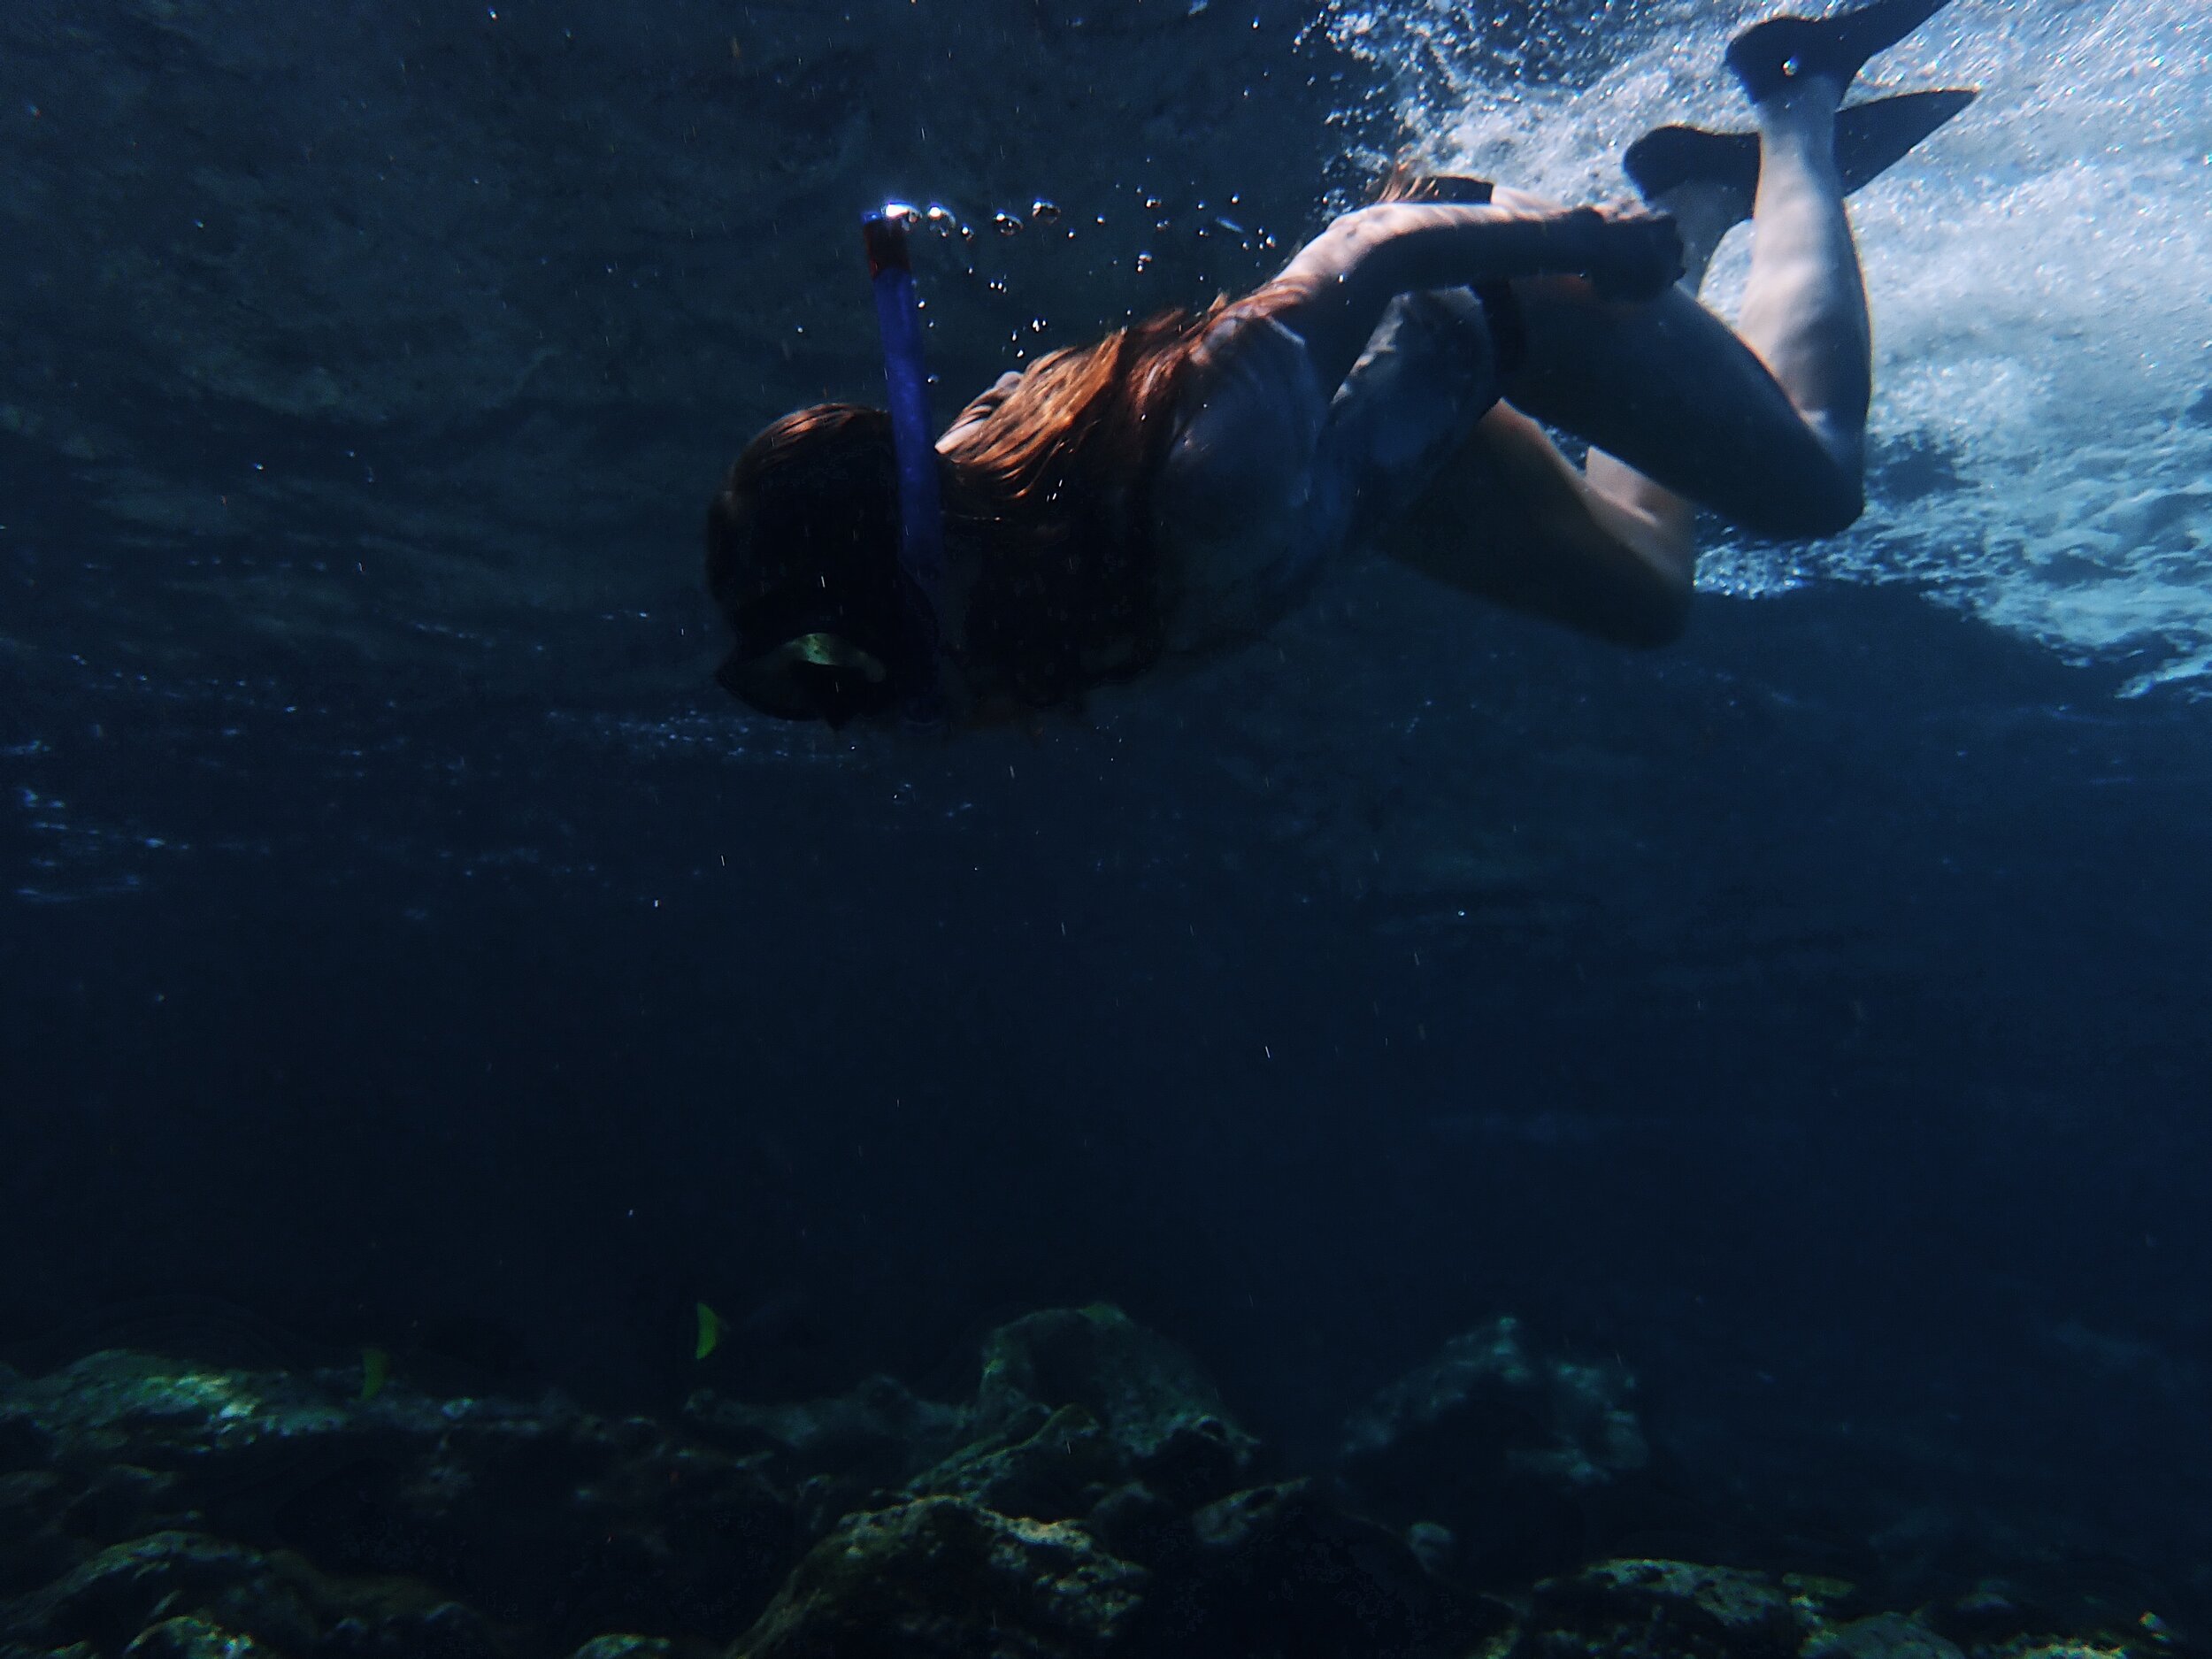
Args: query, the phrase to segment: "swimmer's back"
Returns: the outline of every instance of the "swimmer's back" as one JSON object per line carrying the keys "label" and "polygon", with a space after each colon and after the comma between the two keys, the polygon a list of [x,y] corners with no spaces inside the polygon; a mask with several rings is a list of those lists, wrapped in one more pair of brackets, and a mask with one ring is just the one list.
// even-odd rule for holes
{"label": "swimmer's back", "polygon": [[1497,397],[1497,356],[1481,305],[1466,289],[1410,296],[1395,303],[1341,388],[1322,387],[1303,340],[1253,300],[1232,308],[1214,322],[1191,360],[1171,440],[1153,493],[1154,531],[1164,589],[1171,600],[1167,647],[1182,654],[1208,653],[1254,638],[1294,608],[1334,556],[1361,542],[1415,497]]}

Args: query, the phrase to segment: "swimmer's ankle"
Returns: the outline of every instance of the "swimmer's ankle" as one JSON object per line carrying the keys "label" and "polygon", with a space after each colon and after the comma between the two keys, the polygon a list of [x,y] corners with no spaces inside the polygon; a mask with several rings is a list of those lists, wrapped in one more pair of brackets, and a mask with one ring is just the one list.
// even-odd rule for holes
{"label": "swimmer's ankle", "polygon": [[1698,293],[1719,244],[1729,230],[1750,216],[1751,198],[1747,192],[1709,180],[1693,179],[1685,180],[1648,198],[1653,207],[1674,219],[1683,242],[1683,273],[1677,285],[1694,296]]}
{"label": "swimmer's ankle", "polygon": [[1842,105],[1846,88],[1839,81],[1823,73],[1795,77],[1777,86],[1752,104],[1753,113],[1763,132],[1777,127],[1793,130],[1815,123],[1832,134],[1835,118]]}

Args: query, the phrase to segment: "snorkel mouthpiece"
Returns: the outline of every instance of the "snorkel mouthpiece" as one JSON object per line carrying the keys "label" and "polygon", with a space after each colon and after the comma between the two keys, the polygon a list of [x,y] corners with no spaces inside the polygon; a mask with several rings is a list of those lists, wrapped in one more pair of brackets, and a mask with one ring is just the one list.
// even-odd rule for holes
{"label": "snorkel mouthpiece", "polygon": [[910,653],[918,679],[906,700],[909,722],[933,727],[943,722],[940,626],[944,563],[937,459],[931,430],[918,301],[909,254],[908,225],[918,214],[905,204],[892,204],[864,219],[864,237],[881,337],[889,411],[893,426],[900,511],[899,564],[913,591],[909,595]]}

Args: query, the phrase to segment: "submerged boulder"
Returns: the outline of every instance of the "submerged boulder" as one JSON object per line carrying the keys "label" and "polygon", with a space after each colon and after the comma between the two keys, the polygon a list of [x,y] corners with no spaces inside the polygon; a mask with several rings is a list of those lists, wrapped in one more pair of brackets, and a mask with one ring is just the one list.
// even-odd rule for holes
{"label": "submerged boulder", "polygon": [[595,1638],[578,1647],[569,1659],[670,1659],[674,1651],[672,1644],[664,1639],[621,1634],[611,1634]]}
{"label": "submerged boulder", "polygon": [[952,1454],[968,1439],[971,1411],[964,1407],[922,1399],[893,1378],[876,1375],[844,1394],[813,1401],[760,1405],[737,1401],[707,1389],[695,1391],[685,1404],[685,1422],[702,1438],[758,1465],[773,1480],[794,1494],[805,1540],[818,1538],[848,1512],[886,1506],[916,1475]]}
{"label": "submerged boulder", "polygon": [[1010,1440],[995,1436],[962,1449],[916,1479],[908,1490],[915,1496],[955,1495],[966,1497],[1008,1515],[1039,1520],[1065,1520],[1086,1515],[1111,1490],[1127,1483],[1133,1460],[1086,1407],[1071,1403],[1050,1413],[1025,1437]]}
{"label": "submerged boulder", "polygon": [[825,1475],[893,1487],[948,1455],[967,1438],[970,1412],[964,1407],[922,1399],[894,1378],[877,1374],[844,1394],[807,1402],[759,1405],[734,1400],[707,1388],[695,1391],[686,1403],[685,1419],[702,1437],[740,1455],[764,1455],[772,1471],[792,1477]]}
{"label": "submerged boulder", "polygon": [[1630,1400],[1634,1383],[1622,1366],[1578,1363],[1534,1350],[1517,1320],[1504,1317],[1450,1340],[1438,1357],[1384,1388],[1348,1422],[1338,1463],[1340,1472],[1360,1501],[1400,1526],[1426,1523],[1449,1531],[1460,1567],[1479,1578],[1505,1578],[1563,1567],[1601,1551],[1605,1540],[1652,1505],[1649,1448]]}
{"label": "submerged boulder", "polygon": [[1886,1612],[1816,1632],[1801,1647],[1801,1659],[1965,1659],[1961,1647],[1932,1629],[1903,1613]]}
{"label": "submerged boulder", "polygon": [[956,1495],[1017,1517],[1055,1522],[1084,1516],[1110,1491],[1137,1481],[1187,1509],[1234,1490],[1249,1471],[1257,1442],[1231,1419],[1212,1382],[1188,1355],[1109,1305],[1039,1311],[995,1329],[984,1340],[977,1396],[965,1406],[922,1400],[891,1378],[872,1378],[844,1396],[762,1407],[699,1391],[687,1404],[687,1419],[698,1433],[729,1451],[757,1459],[772,1478],[795,1493],[809,1536],[820,1536],[846,1514],[909,1498]]}
{"label": "submerged boulder", "polygon": [[1062,1408],[1079,1406],[1133,1478],[1179,1502],[1199,1502],[1232,1490],[1251,1464],[1258,1442],[1233,1422],[1212,1381],[1189,1355],[1108,1304],[1041,1311],[997,1328],[987,1338],[973,1419],[980,1438],[1008,1445],[1032,1438]]}
{"label": "submerged boulder", "polygon": [[1299,1480],[1240,1492],[1207,1506],[1192,1517],[1183,1547],[1167,1552],[1154,1568],[1159,1587],[1143,1619],[1141,1648],[1148,1654],[1357,1655],[1362,1659],[1459,1659],[1508,1623],[1502,1606],[1459,1593],[1427,1571],[1403,1537],[1376,1522],[1347,1512],[1312,1482]]}
{"label": "submerged boulder", "polygon": [[[724,1639],[763,1607],[798,1553],[792,1502],[748,1462],[677,1438],[646,1419],[603,1419],[562,1401],[434,1400],[396,1382],[362,1400],[358,1374],[234,1371],[137,1354],[106,1352],[7,1390],[0,1407],[40,1435],[50,1468],[0,1476],[1,1596],[0,1629],[30,1619],[52,1638],[121,1646],[156,1614],[199,1613],[284,1650],[311,1641],[328,1653],[489,1649],[491,1638],[468,1633],[489,1617],[556,1651],[601,1631],[626,1626]],[[303,1590],[278,1561],[311,1561],[318,1573],[413,1579],[424,1588],[401,1603]],[[211,1576],[257,1586],[237,1592],[257,1609],[249,1618],[206,1599]],[[301,1615],[277,1631],[262,1616],[286,1586]]]}
{"label": "submerged boulder", "polygon": [[170,1530],[102,1548],[46,1587],[0,1607],[0,1646],[16,1643],[34,1650],[86,1641],[103,1652],[121,1649],[158,1622],[186,1615],[277,1647],[303,1649],[317,1635],[307,1576],[296,1563],[275,1561],[248,1547],[199,1534]]}
{"label": "submerged boulder", "polygon": [[1010,1518],[964,1498],[933,1497],[849,1518],[804,1557],[765,1613],[732,1647],[732,1659],[1062,1659],[1108,1653],[1143,1600],[1146,1570],[1110,1555],[1077,1525]]}
{"label": "submerged boulder", "polygon": [[146,1628],[123,1650],[124,1659],[274,1659],[274,1651],[246,1633],[231,1631],[197,1617],[181,1616],[165,1619]]}
{"label": "submerged boulder", "polygon": [[[1664,1654],[1681,1659],[1793,1659],[1816,1640],[1832,1638],[1832,1618],[1850,1606],[1856,1593],[1842,1581],[1757,1572],[1669,1560],[1625,1559],[1603,1562],[1536,1586],[1529,1617],[1510,1659],[1593,1659],[1632,1650]],[[1870,1650],[1855,1659],[1875,1659]]]}

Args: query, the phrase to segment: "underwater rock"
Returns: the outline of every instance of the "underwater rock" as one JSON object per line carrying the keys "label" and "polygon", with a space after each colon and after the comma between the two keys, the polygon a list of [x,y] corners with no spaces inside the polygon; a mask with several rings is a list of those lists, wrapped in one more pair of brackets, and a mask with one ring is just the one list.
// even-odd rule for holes
{"label": "underwater rock", "polygon": [[1237,1487],[1256,1451],[1191,1360],[1110,1308],[1041,1312],[992,1333],[972,1406],[937,1405],[879,1378],[834,1401],[765,1409],[695,1396],[690,1414],[718,1446],[680,1439],[645,1418],[602,1419],[562,1401],[431,1400],[396,1378],[363,1401],[358,1374],[234,1371],[110,1352],[33,1381],[0,1375],[0,1411],[33,1466],[0,1471],[0,1659],[488,1659],[570,1653],[572,1659],[673,1659],[735,1642],[733,1658],[1220,1659],[1220,1655],[1345,1655],[1348,1659],[1600,1659],[1629,1652],[1693,1659],[2139,1659],[2175,1650],[2170,1631],[2066,1645],[2049,1632],[2099,1625],[2114,1608],[2029,1578],[2064,1614],[1994,1578],[1870,1599],[1843,1582],[1648,1559],[1602,1561],[1514,1591],[1520,1617],[1465,1581],[1470,1525],[1492,1579],[1523,1524],[1555,1551],[1572,1541],[1547,1502],[1585,1518],[1589,1494],[1631,1488],[1646,1458],[1620,1374],[1532,1356],[1510,1321],[1461,1339],[1356,1417],[1343,1461],[1365,1503],[1412,1514],[1379,1519],[1346,1507],[1351,1482]]}
{"label": "underwater rock", "polygon": [[[53,1437],[37,1424],[25,1406],[0,1405],[0,1474],[44,1467],[51,1455]],[[0,1389],[7,1386],[12,1379],[12,1373],[0,1373]]]}
{"label": "underwater rock", "polygon": [[58,1473],[42,1471],[0,1476],[0,1598],[21,1594],[47,1583],[68,1569],[82,1552],[55,1529],[54,1515],[67,1504],[68,1494]]}
{"label": "underwater rock", "polygon": [[1762,1573],[1673,1561],[1634,1559],[1604,1562],[1538,1585],[1525,1630],[1509,1659],[1579,1659],[1633,1650],[1666,1654],[1672,1659],[1793,1659],[1812,1636],[1827,1634],[1827,1621],[1856,1594],[1841,1581]]}
{"label": "underwater rock", "polygon": [[1033,1436],[1060,1407],[1083,1407],[1124,1457],[1131,1475],[1176,1502],[1194,1504],[1230,1491],[1250,1466],[1258,1442],[1232,1421],[1211,1380],[1186,1353],[1107,1304],[1041,1311],[996,1329],[986,1340],[974,1417],[976,1430],[1008,1444]]}
{"label": "underwater rock", "polygon": [[908,1489],[912,1496],[960,1495],[1010,1516],[1045,1521],[1071,1519],[1087,1514],[1112,1489],[1127,1484],[1132,1462],[1088,1409],[1080,1405],[1067,1405],[1050,1414],[1029,1436],[1008,1443],[994,1439],[964,1448],[916,1479]]}
{"label": "underwater rock", "polygon": [[[726,1638],[764,1606],[799,1551],[792,1501],[743,1460],[679,1440],[645,1419],[604,1420],[560,1401],[433,1400],[396,1383],[366,1402],[356,1399],[357,1376],[230,1371],[137,1355],[105,1352],[15,1388],[7,1408],[27,1414],[72,1473],[71,1484],[23,1491],[20,1478],[0,1484],[0,1539],[19,1536],[47,1572],[119,1540],[217,1534],[165,1557],[171,1578],[212,1549],[242,1572],[253,1546],[296,1552],[325,1573],[406,1576],[439,1591],[418,1605],[343,1612],[359,1629],[327,1636],[349,1651],[473,1650],[461,1614],[434,1611],[456,1598],[555,1651],[613,1627]],[[291,1638],[216,1612],[219,1621],[286,1648]],[[34,1609],[72,1581],[42,1590],[1,1577]],[[96,1639],[119,1643],[136,1632],[106,1619]]]}
{"label": "underwater rock", "polygon": [[804,1402],[754,1406],[704,1388],[695,1392],[686,1402],[685,1421],[702,1438],[741,1457],[758,1458],[768,1476],[796,1491],[806,1535],[817,1538],[843,1515],[858,1509],[881,1507],[911,1478],[953,1453],[967,1437],[970,1414],[964,1408],[921,1399],[894,1378],[872,1376],[846,1394]]}
{"label": "underwater rock", "polygon": [[687,1420],[698,1434],[733,1453],[758,1459],[768,1476],[794,1491],[804,1535],[818,1538],[846,1514],[920,1496],[962,1496],[1014,1517],[1055,1522],[1084,1516],[1109,1492],[1136,1481],[1186,1509],[1233,1490],[1248,1471],[1257,1442],[1231,1420],[1212,1383],[1187,1355],[1109,1306],[1035,1312],[995,1330],[984,1340],[977,1400],[965,1408],[922,1400],[891,1378],[873,1377],[846,1395],[795,1404],[757,1406],[699,1390],[686,1405]]}
{"label": "underwater rock", "polygon": [[84,1640],[104,1652],[123,1647],[155,1622],[187,1613],[274,1646],[304,1652],[317,1634],[300,1570],[273,1562],[249,1548],[204,1535],[171,1531],[119,1543],[102,1550],[43,1589],[0,1607],[0,1647],[11,1642],[51,1647]]}
{"label": "underwater rock", "polygon": [[996,1659],[1070,1659],[1108,1651],[1141,1602],[1148,1576],[1142,1568],[1108,1555],[1079,1526],[1009,1518],[961,1498],[933,1497],[849,1518],[804,1557],[760,1620],[731,1649],[732,1659],[958,1659],[986,1653]]}
{"label": "underwater rock", "polygon": [[577,1648],[569,1659],[669,1659],[673,1652],[673,1645],[664,1639],[623,1634],[611,1634],[595,1638]]}
{"label": "underwater rock", "polygon": [[1347,1513],[1308,1481],[1300,1480],[1240,1492],[1206,1507],[1190,1519],[1186,1547],[1162,1558],[1155,1568],[1156,1592],[1141,1617],[1133,1645],[1144,1653],[1358,1655],[1363,1659],[1414,1659],[1420,1655],[1463,1655],[1507,1626],[1508,1614],[1500,1604],[1460,1594],[1428,1572],[1402,1537],[1372,1521]]}
{"label": "underwater rock", "polygon": [[1503,1317],[1449,1341],[1439,1357],[1383,1389],[1348,1422],[1339,1461],[1340,1472],[1361,1500],[1399,1525],[1435,1523],[1455,1534],[1459,1561],[1476,1578],[1525,1576],[1586,1560],[1652,1502],[1647,1477],[1651,1454],[1628,1397],[1633,1382],[1619,1366],[1579,1364],[1532,1352],[1517,1321]]}
{"label": "underwater rock", "polygon": [[273,1659],[273,1651],[245,1633],[233,1632],[194,1616],[166,1618],[144,1629],[123,1651],[125,1659]]}
{"label": "underwater rock", "polygon": [[350,1617],[339,1621],[325,1636],[317,1649],[318,1659],[501,1659],[503,1645],[483,1616],[464,1604],[447,1601],[430,1607],[402,1610],[380,1617]]}
{"label": "underwater rock", "polygon": [[1916,1619],[1897,1612],[1873,1615],[1816,1634],[1803,1644],[1800,1659],[1965,1659],[1960,1647]]}

